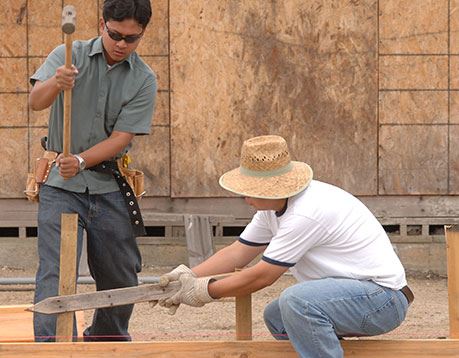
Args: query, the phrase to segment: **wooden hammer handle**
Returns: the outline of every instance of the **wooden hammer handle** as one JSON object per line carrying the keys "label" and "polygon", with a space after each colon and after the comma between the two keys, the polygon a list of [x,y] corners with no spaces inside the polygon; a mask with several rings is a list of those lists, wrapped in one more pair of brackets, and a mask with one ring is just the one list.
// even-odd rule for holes
{"label": "wooden hammer handle", "polygon": [[[71,96],[72,92],[70,88],[64,91],[64,109],[63,132],[63,153],[64,157],[69,156],[70,152],[71,124],[70,122],[71,114]],[[72,34],[64,34],[65,40],[65,64],[66,68],[71,68],[72,62]]]}
{"label": "wooden hammer handle", "polygon": [[[62,19],[62,30],[64,34],[65,46],[65,68],[71,68],[72,64],[72,35],[75,30],[76,16],[76,10],[72,5],[68,5],[63,8]],[[64,157],[70,155],[71,122],[71,90],[64,90],[64,107],[63,130],[63,153]]]}

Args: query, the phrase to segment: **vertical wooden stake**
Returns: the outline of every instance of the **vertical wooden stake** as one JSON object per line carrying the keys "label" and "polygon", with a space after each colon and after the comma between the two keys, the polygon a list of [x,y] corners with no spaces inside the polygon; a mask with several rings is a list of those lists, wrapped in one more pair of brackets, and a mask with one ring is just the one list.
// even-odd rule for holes
{"label": "vertical wooden stake", "polygon": [[[235,300],[236,329],[236,340],[252,340],[252,297],[249,293],[248,295],[236,297]],[[236,271],[240,271],[240,269],[236,269]]]}
{"label": "vertical wooden stake", "polygon": [[[76,269],[77,265],[76,260],[78,224],[78,214],[61,214],[61,235],[60,260],[59,296],[63,295],[76,294]],[[56,342],[65,342],[72,341],[73,331],[73,326],[74,312],[65,312],[67,313],[58,314],[56,326]]]}
{"label": "vertical wooden stake", "polygon": [[448,296],[449,316],[450,338],[455,339],[459,338],[459,260],[459,225],[453,225],[451,226],[445,226],[445,233],[447,253]]}

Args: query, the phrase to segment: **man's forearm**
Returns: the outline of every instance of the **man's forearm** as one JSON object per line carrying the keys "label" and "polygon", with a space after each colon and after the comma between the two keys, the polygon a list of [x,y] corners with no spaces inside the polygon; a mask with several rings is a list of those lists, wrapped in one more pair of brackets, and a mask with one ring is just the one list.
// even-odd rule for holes
{"label": "man's forearm", "polygon": [[75,154],[79,154],[85,161],[88,168],[98,164],[106,160],[110,160],[114,157],[121,151],[130,143],[134,136],[135,135],[130,133],[124,132],[113,132],[111,136],[105,140],[97,144],[85,151],[81,153],[73,153]]}
{"label": "man's forearm", "polygon": [[52,105],[61,90],[58,86],[55,75],[44,82],[37,81],[34,86],[30,94],[29,99],[29,105],[31,109],[35,111],[39,111],[47,108]]}

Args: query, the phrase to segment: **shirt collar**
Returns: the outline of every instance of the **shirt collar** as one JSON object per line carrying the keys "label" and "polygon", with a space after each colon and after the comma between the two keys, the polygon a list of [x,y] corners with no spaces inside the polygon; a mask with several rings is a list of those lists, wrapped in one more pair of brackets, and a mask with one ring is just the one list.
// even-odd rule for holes
{"label": "shirt collar", "polygon": [[[89,53],[89,56],[93,56],[98,54],[102,54],[104,56],[102,40],[102,39],[101,35],[94,40],[91,49]],[[133,53],[131,53],[126,59],[119,63],[127,62],[132,70],[133,66]]]}
{"label": "shirt collar", "polygon": [[286,201],[284,206],[280,211],[276,211],[275,213],[276,217],[279,217],[283,215],[286,211],[288,207],[288,198],[286,198]]}

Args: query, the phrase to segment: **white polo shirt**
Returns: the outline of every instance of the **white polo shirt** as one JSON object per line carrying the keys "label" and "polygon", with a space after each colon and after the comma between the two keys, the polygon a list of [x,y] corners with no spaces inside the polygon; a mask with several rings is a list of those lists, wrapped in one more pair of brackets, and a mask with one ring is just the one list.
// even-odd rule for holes
{"label": "white polo shirt", "polygon": [[405,271],[391,244],[389,239],[382,226],[364,204],[346,191],[329,184],[314,180],[304,191],[289,199],[286,211],[278,217],[275,211],[258,211],[240,236],[240,242],[249,245],[268,245],[261,259],[272,264],[289,267],[293,275],[300,281],[330,277],[337,277],[364,280],[371,280],[380,285],[398,290],[406,285]]}

